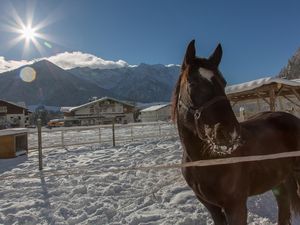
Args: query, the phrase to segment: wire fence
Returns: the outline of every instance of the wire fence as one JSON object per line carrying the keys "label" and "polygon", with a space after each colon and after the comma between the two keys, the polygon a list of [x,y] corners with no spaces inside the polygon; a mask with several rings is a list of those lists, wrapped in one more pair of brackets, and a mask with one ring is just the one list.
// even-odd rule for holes
{"label": "wire fence", "polygon": [[[42,128],[41,133],[42,147],[43,149],[47,148],[62,147],[80,145],[100,143],[121,143],[158,137],[172,137],[178,135],[176,126],[172,123],[168,122],[149,122],[147,123],[117,124],[111,125],[86,126],[84,127],[64,127],[48,129],[49,128]],[[28,144],[29,152],[37,151],[38,147],[38,130],[30,130],[28,134]]]}

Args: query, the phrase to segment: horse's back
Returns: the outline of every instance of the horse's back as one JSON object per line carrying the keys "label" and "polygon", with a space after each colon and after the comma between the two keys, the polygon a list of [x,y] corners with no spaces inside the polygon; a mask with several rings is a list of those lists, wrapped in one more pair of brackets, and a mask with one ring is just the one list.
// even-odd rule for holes
{"label": "horse's back", "polygon": [[294,151],[300,148],[300,119],[294,115],[284,112],[265,112],[257,114],[248,120],[241,123],[241,126],[244,134],[244,138],[253,144],[249,144],[253,147],[250,151],[253,152],[264,151],[259,153],[267,152],[272,153],[284,151]]}
{"label": "horse's back", "polygon": [[283,130],[288,131],[300,131],[300,119],[297,117],[289,113],[283,112],[272,112],[269,111],[265,112],[259,113],[251,117],[247,120],[241,123],[242,128],[251,129],[257,128],[255,129],[264,128],[270,128],[277,129],[283,131]]}

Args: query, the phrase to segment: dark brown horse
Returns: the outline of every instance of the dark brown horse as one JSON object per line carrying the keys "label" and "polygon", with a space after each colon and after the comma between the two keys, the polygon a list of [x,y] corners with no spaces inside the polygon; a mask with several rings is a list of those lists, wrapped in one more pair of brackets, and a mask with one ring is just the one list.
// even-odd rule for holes
{"label": "dark brown horse", "polygon": [[[222,49],[220,44],[208,59],[196,57],[194,42],[193,40],[187,48],[179,79],[176,85],[173,98],[173,118],[177,121],[178,129],[183,148],[183,162],[189,162],[204,159],[211,159],[215,158],[269,154],[300,150],[300,119],[290,114],[282,112],[264,112],[242,123],[238,122],[233,112],[229,101],[226,97],[224,89],[226,82],[218,68],[222,55]],[[246,204],[248,196],[260,194],[272,189],[278,204],[278,225],[291,225],[291,212],[300,214],[300,163],[299,158],[288,158],[214,166],[200,167],[190,167],[182,169],[183,175],[187,182],[203,205],[208,209],[216,225],[247,225],[247,208]]]}

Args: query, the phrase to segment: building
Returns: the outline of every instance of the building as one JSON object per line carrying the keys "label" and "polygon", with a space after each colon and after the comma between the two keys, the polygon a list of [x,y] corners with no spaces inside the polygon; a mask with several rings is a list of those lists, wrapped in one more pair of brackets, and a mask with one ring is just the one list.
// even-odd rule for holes
{"label": "building", "polygon": [[165,104],[161,105],[155,105],[144,109],[140,111],[140,120],[143,122],[163,121],[169,121],[171,118],[171,104]]}
{"label": "building", "polygon": [[233,109],[237,116],[240,121],[242,121],[261,111],[284,111],[289,112],[299,117],[300,117],[300,80],[290,80],[278,78],[267,77],[239,84],[233,85],[226,87],[226,94],[228,98],[231,102]]}
{"label": "building", "polygon": [[18,128],[27,127],[29,124],[29,116],[31,113],[25,106],[2,100],[0,100],[0,129],[11,128],[9,127]]}
{"label": "building", "polygon": [[81,126],[103,124],[109,124],[113,122],[113,120],[117,123],[129,123],[134,122],[134,116],[136,112],[136,108],[132,105],[127,103],[113,98],[108,97],[104,97],[100,99],[93,98],[93,100],[85,104],[79,106],[73,107],[62,107],[61,110],[64,114],[64,126]]}

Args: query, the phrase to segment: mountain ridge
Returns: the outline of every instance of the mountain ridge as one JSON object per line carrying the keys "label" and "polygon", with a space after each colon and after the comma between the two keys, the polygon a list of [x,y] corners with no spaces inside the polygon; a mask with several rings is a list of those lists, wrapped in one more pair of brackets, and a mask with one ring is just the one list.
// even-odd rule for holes
{"label": "mountain ridge", "polygon": [[[17,102],[24,101],[29,105],[73,106],[85,103],[93,96],[102,97],[106,96],[115,97],[124,100],[147,103],[151,102],[170,101],[172,91],[179,73],[179,66],[165,66],[161,64],[153,65],[143,64],[133,67],[125,67],[110,69],[92,69],[88,67],[79,67],[68,70],[65,70],[49,61],[44,59],[28,65],[24,65],[14,70],[8,71],[0,74],[0,99]],[[27,66],[33,68],[36,73],[36,79],[29,83],[23,81],[20,77],[20,71]]]}

